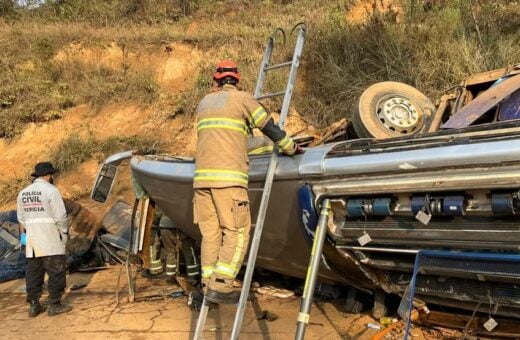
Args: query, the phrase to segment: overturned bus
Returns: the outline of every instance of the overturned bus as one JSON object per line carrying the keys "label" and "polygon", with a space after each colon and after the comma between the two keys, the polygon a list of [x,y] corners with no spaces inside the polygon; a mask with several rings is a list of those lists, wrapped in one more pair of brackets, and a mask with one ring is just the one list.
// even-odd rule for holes
{"label": "overturned bus", "polygon": [[[434,266],[422,271],[416,283],[415,297],[427,303],[472,310],[492,311],[498,315],[520,318],[520,268],[516,266],[500,267],[500,256],[520,256],[520,75],[509,73],[505,80],[500,77],[488,81],[488,89],[481,90],[457,110],[447,110],[447,103],[422,119],[428,123],[414,133],[399,133],[386,139],[361,138],[327,144],[306,149],[304,154],[279,159],[257,260],[257,266],[294,277],[305,277],[321,199],[331,198],[332,206],[320,275],[320,280],[345,284],[364,292],[378,296],[389,294],[403,295],[411,280],[416,256],[421,250],[438,250],[495,256],[497,260],[480,263],[476,267]],[[193,223],[192,203],[194,159],[167,155],[143,155],[130,151],[111,156],[102,165],[92,193],[93,199],[103,202],[109,194],[119,163],[129,158],[133,177],[149,198],[184,231],[196,240],[200,240],[199,230]],[[249,191],[252,217],[256,217],[269,159],[268,155],[250,155]],[[421,112],[409,97],[405,106],[397,104],[407,94],[400,92],[380,100],[390,100],[394,115],[402,115],[403,108]],[[506,120],[500,108],[505,101],[509,101]],[[388,107],[378,100],[373,111],[379,118],[377,106]],[[393,125],[380,122],[379,130]],[[359,116],[354,123],[359,127]],[[362,130],[367,134],[367,124]]]}

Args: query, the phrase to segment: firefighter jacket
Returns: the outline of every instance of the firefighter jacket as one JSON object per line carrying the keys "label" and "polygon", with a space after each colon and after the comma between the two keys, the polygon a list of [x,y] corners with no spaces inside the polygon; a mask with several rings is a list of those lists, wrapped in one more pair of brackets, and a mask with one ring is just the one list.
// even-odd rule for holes
{"label": "firefighter jacket", "polygon": [[[197,108],[197,156],[195,166],[194,189],[209,188],[242,187],[247,188],[248,184],[248,136],[253,128],[262,129],[271,118],[262,105],[257,102],[251,95],[243,91],[239,91],[234,85],[225,84],[221,91],[213,92],[204,97]],[[285,152],[293,149],[296,145],[282,130],[283,137],[275,143]]]}
{"label": "firefighter jacket", "polygon": [[50,183],[42,179],[36,178],[32,184],[28,186],[19,193],[17,200],[17,216],[20,223],[25,228],[27,237],[26,250],[26,257],[30,258],[65,254],[65,245],[67,240],[68,228],[67,216],[63,200],[57,188]]}

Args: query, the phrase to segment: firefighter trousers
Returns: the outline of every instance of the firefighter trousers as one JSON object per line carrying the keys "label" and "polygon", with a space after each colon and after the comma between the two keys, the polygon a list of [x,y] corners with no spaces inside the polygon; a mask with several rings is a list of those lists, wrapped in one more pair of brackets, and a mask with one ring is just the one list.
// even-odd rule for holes
{"label": "firefighter trousers", "polygon": [[162,264],[160,251],[161,245],[159,235],[157,229],[152,228],[151,234],[150,253],[150,267],[148,268],[150,275],[158,275],[163,273],[164,269]]}
{"label": "firefighter trousers", "polygon": [[251,221],[248,194],[246,188],[238,187],[230,187],[228,188],[194,189],[194,222],[198,224],[202,235],[201,254],[202,276],[203,282],[209,285],[210,289],[225,293],[231,292],[233,281],[241,267],[248,244]]}
{"label": "firefighter trousers", "polygon": [[166,259],[166,273],[168,276],[177,274],[177,243],[184,260],[186,267],[186,271],[189,281],[198,281],[198,277],[200,273],[200,268],[195,251],[195,241],[186,235],[185,233],[178,229],[162,229],[160,232],[163,246],[166,253],[165,257]]}

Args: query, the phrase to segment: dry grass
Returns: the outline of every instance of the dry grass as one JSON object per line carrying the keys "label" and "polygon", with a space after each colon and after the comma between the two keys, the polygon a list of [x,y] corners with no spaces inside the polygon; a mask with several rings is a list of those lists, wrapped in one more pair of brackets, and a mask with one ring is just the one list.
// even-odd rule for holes
{"label": "dry grass", "polygon": [[18,194],[23,188],[30,184],[30,174],[27,175],[20,179],[13,180],[8,182],[0,181],[0,205],[4,205],[15,202]]}
{"label": "dry grass", "polygon": [[425,11],[421,8],[411,14],[409,5],[415,1],[402,1],[402,11],[407,14],[400,16],[390,10],[384,13],[375,11],[363,25],[349,25],[344,19],[344,9],[331,9],[323,20],[313,27],[308,41],[305,58],[306,89],[305,94],[297,105],[301,111],[313,118],[317,124],[323,126],[342,117],[349,117],[358,97],[365,88],[375,82],[389,80],[405,82],[420,89],[433,100],[445,89],[458,83],[470,74],[502,67],[520,61],[520,50],[514,46],[520,42],[520,36],[516,32],[520,31],[520,22],[509,19],[506,24],[496,18],[510,18],[511,11],[518,13],[520,3],[512,2],[508,5],[493,6],[494,0],[479,8],[474,8],[482,32],[484,44],[479,46],[475,28],[468,2],[450,1],[438,2],[444,5]]}
{"label": "dry grass", "polygon": [[[417,0],[394,0],[392,9],[387,9],[381,0],[368,0],[377,8],[363,24],[356,25],[346,22],[347,13],[357,0],[331,1],[323,0],[223,1],[203,0],[131,0],[127,1],[67,0],[64,6],[51,5],[25,13],[10,7],[0,7],[0,138],[12,138],[21,132],[27,123],[60,119],[71,106],[88,103],[98,108],[113,101],[131,102],[188,115],[194,113],[197,103],[209,90],[212,70],[215,61],[224,58],[235,59],[239,64],[242,75],[241,87],[247,91],[253,92],[265,42],[276,27],[284,27],[289,36],[291,25],[304,20],[308,26],[307,39],[293,104],[298,111],[317,126],[326,126],[338,118],[349,117],[360,93],[372,83],[388,80],[400,81],[413,85],[434,99],[445,89],[473,73],[493,69],[520,62],[520,40],[519,1],[479,1],[479,7],[473,7],[484,43],[480,46],[468,1],[452,0],[439,1],[426,12]],[[150,69],[131,67],[123,61],[119,67],[108,68],[95,62],[59,61],[54,57],[60,51],[67,50],[72,44],[101,49],[111,44],[125,51],[149,52],[160,48],[164,42],[188,42],[202,50],[212,51],[212,59],[201,62],[193,88],[175,95],[157,84]],[[115,138],[103,141],[71,135],[56,151],[53,161],[64,170],[71,170],[85,160],[126,149],[149,145],[152,141],[147,137]],[[19,180],[11,183],[0,183],[0,204],[13,197],[27,181]],[[277,73],[268,82],[266,92],[282,89],[286,79]],[[282,61],[291,55],[292,41],[274,56],[274,62]],[[270,109],[275,110],[280,103],[269,102]]]}
{"label": "dry grass", "polygon": [[156,141],[149,137],[136,136],[128,137],[113,137],[103,140],[99,140],[92,137],[86,138],[82,138],[77,135],[71,135],[59,145],[57,149],[52,154],[51,162],[62,172],[68,172],[75,169],[80,164],[94,157],[101,160],[112,154],[118,152],[143,148],[158,148]]}
{"label": "dry grass", "polygon": [[0,45],[5,47],[0,50],[0,138],[12,138],[22,131],[24,124],[31,122],[39,122],[60,118],[66,109],[78,104],[87,103],[99,107],[111,101],[130,101],[144,105],[152,103],[158,98],[159,88],[150,70],[145,68],[131,68],[123,63],[117,68],[108,68],[94,62],[86,63],[79,63],[72,61],[58,61],[54,58],[57,52],[66,48],[73,43],[80,43],[86,46],[105,46],[114,40],[127,49],[145,42],[153,42],[160,44],[161,39],[169,39],[174,32],[163,27],[150,28],[146,26],[139,30],[139,25],[131,28],[119,27],[104,30],[93,28],[81,23],[56,23],[46,24],[39,22],[16,22],[12,24],[0,23]]}
{"label": "dry grass", "polygon": [[[519,13],[519,2],[490,1],[475,9],[484,42],[483,46],[479,46],[468,2],[448,0],[426,12],[412,0],[395,0],[392,9],[382,12],[376,10],[362,25],[351,25],[346,20],[346,13],[356,1],[350,0],[340,2],[300,0],[288,1],[230,1],[225,3],[208,0],[189,1],[189,10],[182,6],[188,2],[148,1],[111,2],[76,0],[66,2],[68,6],[47,6],[20,21],[0,22],[0,45],[5,46],[0,52],[0,137],[13,137],[20,131],[25,123],[59,118],[68,107],[83,103],[101,106],[108,102],[122,100],[150,105],[163,98],[170,101],[166,107],[175,107],[175,112],[189,114],[193,112],[198,102],[210,87],[211,69],[215,60],[230,57],[238,61],[242,72],[241,86],[248,91],[253,90],[266,38],[279,26],[289,29],[288,24],[305,20],[309,27],[302,68],[293,102],[298,111],[321,127],[336,119],[349,115],[362,90],[376,81],[392,80],[401,81],[417,87],[433,99],[445,89],[472,73],[492,69],[520,61],[519,37],[520,24],[511,13]],[[202,61],[193,89],[172,97],[155,82],[149,69],[110,69],[94,64],[57,63],[53,58],[57,52],[73,43],[88,47],[103,47],[113,43],[127,50],[140,51],[157,48],[163,42],[188,41],[201,49],[213,51],[213,60]],[[284,88],[285,78],[275,75],[268,85],[267,91]],[[277,61],[291,54],[288,48],[279,53]],[[383,7],[380,0],[373,0],[377,8]]]}

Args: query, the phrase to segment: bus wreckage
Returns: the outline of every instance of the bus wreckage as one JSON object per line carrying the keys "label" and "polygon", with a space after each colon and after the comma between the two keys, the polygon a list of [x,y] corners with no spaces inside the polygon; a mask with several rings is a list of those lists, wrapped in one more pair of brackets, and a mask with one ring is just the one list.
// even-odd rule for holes
{"label": "bus wreckage", "polygon": [[[305,277],[321,199],[330,198],[332,205],[319,280],[344,284],[366,293],[403,295],[410,283],[416,255],[420,250],[438,250],[492,255],[520,256],[520,76],[517,68],[487,72],[479,81],[466,82],[456,89],[456,95],[445,95],[439,106],[427,111],[404,91],[386,92],[375,101],[372,118],[366,118],[371,112],[357,112],[353,119],[357,136],[378,138],[359,138],[307,148],[303,154],[290,157],[280,156],[256,265],[288,276]],[[520,268],[503,268],[497,262],[479,263],[480,268],[440,266],[421,271],[416,283],[415,298],[427,303],[470,310],[480,310],[508,317],[520,317]],[[141,155],[130,151],[110,156],[102,166],[92,193],[93,199],[103,202],[108,197],[119,163],[129,158],[134,179],[156,205],[190,236],[200,241],[199,229],[193,223],[192,207],[194,159],[164,155]],[[249,190],[252,217],[256,216],[261,196],[261,191],[269,159],[268,155],[250,155]],[[384,119],[408,114],[413,118],[414,111],[420,118],[408,120],[417,125],[407,131]],[[371,136],[371,124],[378,128]],[[391,111],[385,116],[378,108]]]}

